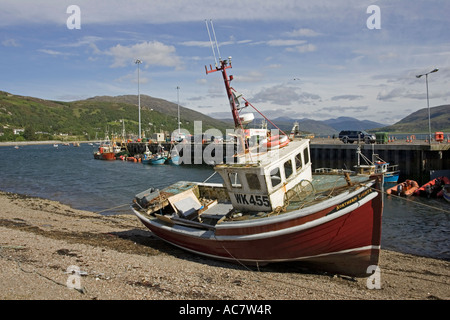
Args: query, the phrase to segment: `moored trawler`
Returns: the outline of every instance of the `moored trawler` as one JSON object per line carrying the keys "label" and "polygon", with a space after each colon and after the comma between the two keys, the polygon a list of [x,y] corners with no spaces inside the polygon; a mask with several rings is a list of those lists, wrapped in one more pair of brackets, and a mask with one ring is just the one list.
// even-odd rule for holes
{"label": "moored trawler", "polygon": [[104,142],[101,143],[97,151],[94,152],[94,159],[105,160],[116,160],[116,155],[121,151],[121,147],[117,144],[115,140],[112,141],[107,137]]}
{"label": "moored trawler", "polygon": [[239,99],[244,99],[247,106],[253,106],[231,87],[232,77],[227,75],[227,69],[231,68],[231,60],[222,60],[206,73],[221,72],[223,77],[234,121],[238,151],[234,156],[235,160],[213,167],[222,178],[224,183],[205,183],[181,181],[160,190],[151,188],[136,195],[132,205],[132,210],[142,223],[158,237],[167,242],[194,253],[217,259],[251,265],[262,265],[279,262],[295,261],[316,269],[354,276],[368,276],[368,267],[378,264],[381,235],[381,222],[383,206],[380,189],[381,175],[346,175],[312,174],[308,139],[290,140],[282,133],[275,138],[267,137],[258,144],[249,146],[239,112]]}

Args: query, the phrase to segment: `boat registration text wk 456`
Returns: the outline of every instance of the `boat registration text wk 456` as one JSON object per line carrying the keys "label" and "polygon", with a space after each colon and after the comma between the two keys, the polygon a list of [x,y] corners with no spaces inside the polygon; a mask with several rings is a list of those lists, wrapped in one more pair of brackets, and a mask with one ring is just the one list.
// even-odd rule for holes
{"label": "boat registration text wk 456", "polygon": [[372,192],[369,188],[368,190],[367,190],[348,200],[337,205],[333,211],[329,213],[333,213],[346,207],[362,199]]}

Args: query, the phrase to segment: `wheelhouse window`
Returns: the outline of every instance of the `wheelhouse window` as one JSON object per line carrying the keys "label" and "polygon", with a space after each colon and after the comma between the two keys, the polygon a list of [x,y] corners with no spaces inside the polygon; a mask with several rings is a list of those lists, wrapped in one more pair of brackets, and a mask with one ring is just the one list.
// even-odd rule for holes
{"label": "wheelhouse window", "polygon": [[305,148],[303,152],[304,154],[304,158],[305,164],[309,163],[309,151],[308,153],[309,149],[307,148]]}
{"label": "wheelhouse window", "polygon": [[251,190],[261,190],[261,186],[259,178],[257,174],[251,173],[247,173],[246,176],[247,181],[248,185]]}
{"label": "wheelhouse window", "polygon": [[282,180],[281,177],[280,171],[278,167],[276,168],[275,168],[270,171],[270,175],[271,183],[273,188],[280,184]]}
{"label": "wheelhouse window", "polygon": [[242,186],[241,182],[237,173],[230,173],[228,174],[230,183],[233,188],[242,188]]}
{"label": "wheelhouse window", "polygon": [[300,153],[295,156],[295,162],[296,170],[299,171],[301,170],[302,166],[302,154]]}
{"label": "wheelhouse window", "polygon": [[291,176],[293,172],[292,162],[293,161],[289,160],[285,162],[284,165],[285,178],[287,179]]}

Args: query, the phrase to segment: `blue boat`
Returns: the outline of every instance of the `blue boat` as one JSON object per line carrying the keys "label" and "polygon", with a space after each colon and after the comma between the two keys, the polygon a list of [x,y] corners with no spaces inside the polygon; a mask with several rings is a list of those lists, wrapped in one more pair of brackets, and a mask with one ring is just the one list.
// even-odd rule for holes
{"label": "blue boat", "polygon": [[164,147],[160,144],[158,146],[158,152],[154,154],[150,157],[150,164],[155,165],[160,165],[165,163],[167,159],[167,153],[168,152],[164,151]]}
{"label": "blue boat", "polygon": [[397,165],[388,166],[390,165],[388,163],[387,170],[384,174],[384,182],[387,183],[398,183],[399,175],[400,171],[395,169],[397,168]]}
{"label": "blue boat", "polygon": [[169,162],[169,164],[175,165],[179,165],[181,164],[181,160],[179,155],[175,155],[177,156],[170,156],[168,160]]}
{"label": "blue boat", "polygon": [[142,163],[146,164],[150,164],[150,159],[151,161],[152,154],[149,150],[147,144],[146,146],[146,151],[145,151],[141,160]]}
{"label": "blue boat", "polygon": [[[371,161],[361,153],[360,147],[358,145],[357,151],[358,159],[358,163],[355,167],[357,173],[364,174],[372,174],[383,173],[384,183],[397,183],[399,178],[400,170],[398,170],[398,165],[392,165],[388,162],[385,161],[378,156],[378,154],[373,153],[372,156],[372,161]],[[367,164],[361,164],[360,161],[361,157]]]}
{"label": "blue boat", "polygon": [[174,143],[172,143],[171,146],[168,156],[168,163],[174,165],[180,165],[181,163],[181,159],[178,151]]}
{"label": "blue boat", "polygon": [[167,159],[168,158],[161,154],[157,154],[155,155],[150,160],[150,164],[155,165],[159,165],[164,164]]}

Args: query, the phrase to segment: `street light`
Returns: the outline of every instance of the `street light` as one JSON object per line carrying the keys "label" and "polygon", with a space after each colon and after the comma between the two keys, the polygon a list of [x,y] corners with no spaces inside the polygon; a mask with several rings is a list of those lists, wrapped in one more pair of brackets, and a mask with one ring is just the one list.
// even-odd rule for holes
{"label": "street light", "polygon": [[440,69],[436,68],[431,71],[427,73],[418,75],[416,75],[416,78],[420,78],[425,75],[426,77],[426,83],[427,97],[428,115],[429,136],[429,143],[431,146],[431,129],[430,112],[429,100],[428,85],[428,74],[437,72]]}
{"label": "street light", "polygon": [[139,65],[143,62],[139,59],[136,59],[134,63],[138,65],[138,101],[139,119],[139,131],[138,135],[139,141],[141,138],[141,114],[140,97],[140,86]]}
{"label": "street light", "polygon": [[180,135],[180,113],[179,96],[179,91],[180,87],[178,86],[176,87],[177,91],[177,97],[178,113],[178,139]]}

